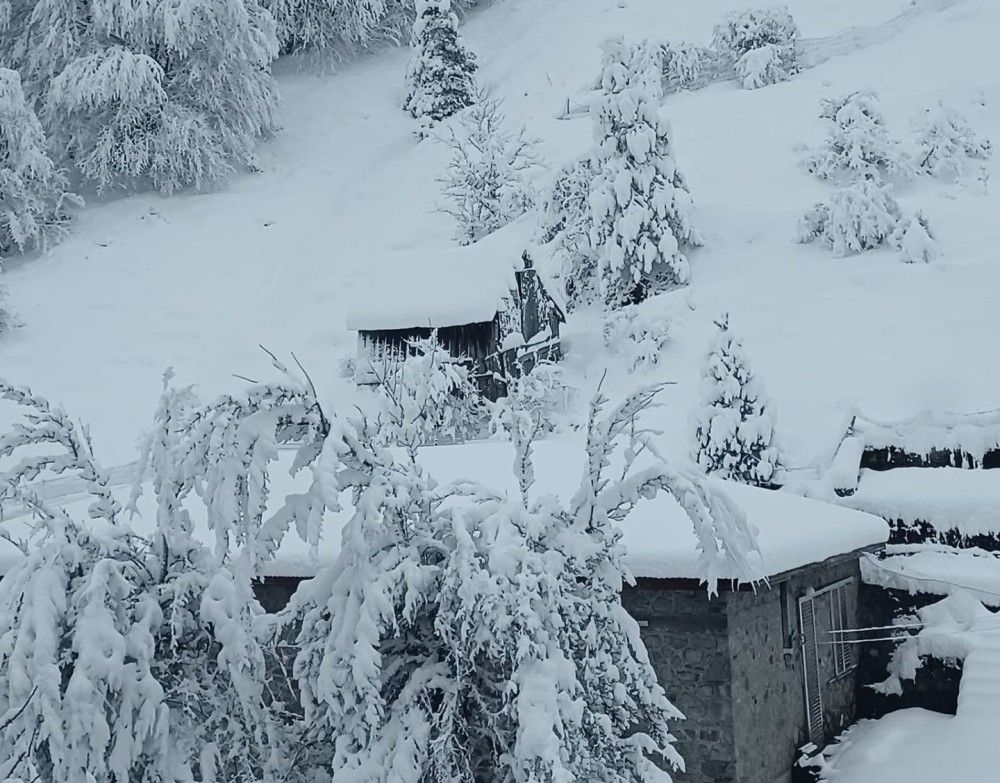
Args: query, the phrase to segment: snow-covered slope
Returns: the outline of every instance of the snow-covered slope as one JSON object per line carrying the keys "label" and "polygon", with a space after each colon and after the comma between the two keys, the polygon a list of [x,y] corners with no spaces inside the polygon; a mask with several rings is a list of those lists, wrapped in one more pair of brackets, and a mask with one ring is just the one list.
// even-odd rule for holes
{"label": "snow-covered slope", "polygon": [[[816,111],[819,98],[869,85],[880,93],[891,130],[906,139],[911,115],[943,97],[986,135],[1000,141],[1000,56],[994,44],[1000,6],[987,0],[925,0],[926,11],[872,34],[836,37],[835,56],[780,85],[747,92],[728,82],[666,99],[664,110],[675,127],[677,160],[688,179],[707,246],[694,254],[691,286],[662,300],[676,313],[673,342],[655,372],[638,380],[600,347],[599,320],[586,314],[570,317],[565,345],[572,380],[588,394],[609,366],[613,394],[641,380],[675,380],[660,416],[666,449],[682,454],[688,447],[688,412],[697,397],[697,372],[715,318],[727,309],[779,411],[778,431],[794,468],[830,447],[843,430],[845,405],[856,405],[873,417],[898,418],[922,408],[969,410],[996,407],[1000,365],[996,360],[995,297],[1000,288],[1000,196],[921,179],[897,193],[904,210],[923,209],[938,232],[943,258],[929,266],[902,265],[890,250],[837,260],[818,247],[793,244],[797,215],[829,189],[800,170],[798,144],[819,142],[824,132]],[[209,394],[240,383],[230,373],[259,377],[268,370],[257,343],[283,354],[294,350],[335,405],[348,405],[356,390],[339,374],[338,361],[355,348],[344,314],[399,264],[417,265],[452,245],[450,218],[433,210],[447,153],[439,143],[414,139],[411,120],[399,109],[407,51],[393,48],[325,77],[280,68],[285,129],[261,150],[261,173],[238,177],[224,193],[130,197],[88,207],[68,240],[46,257],[8,264],[4,274],[10,300],[25,325],[0,339],[0,376],[34,386],[92,424],[96,447],[105,464],[122,464],[134,458],[134,438],[149,419],[165,365]],[[579,99],[599,70],[599,41],[612,34],[707,42],[713,23],[739,0],[497,0],[465,20],[467,40],[480,57],[482,79],[505,100],[508,118],[525,122],[553,166],[585,153],[592,135],[588,117],[556,120],[567,99]],[[797,0],[788,3],[806,38],[822,38],[854,25],[876,32],[903,9],[898,0]]]}

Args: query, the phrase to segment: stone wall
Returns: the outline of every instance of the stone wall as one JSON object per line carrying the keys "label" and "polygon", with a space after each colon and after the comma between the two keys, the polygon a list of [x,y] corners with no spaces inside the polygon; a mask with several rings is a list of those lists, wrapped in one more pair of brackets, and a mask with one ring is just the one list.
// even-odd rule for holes
{"label": "stone wall", "polygon": [[626,588],[622,595],[623,606],[642,624],[642,637],[659,680],[672,702],[687,718],[671,726],[677,740],[676,747],[686,762],[686,771],[673,774],[676,783],[733,783],[737,780],[733,734],[731,677],[725,596],[708,601],[705,589],[689,590],[662,590],[640,587]]}
{"label": "stone wall", "polygon": [[[855,578],[848,596],[848,614],[850,625],[857,617],[857,589],[860,579],[858,561],[852,560],[818,567],[790,579],[760,588],[757,593],[745,592],[729,594],[727,602],[732,681],[734,737],[736,752],[736,780],[740,783],[771,783],[788,781],[797,751],[808,739],[805,709],[801,653],[796,638],[785,636],[798,632],[798,599],[810,588],[816,590],[849,577]],[[830,740],[855,718],[855,669],[837,677],[833,661],[833,647],[822,643],[819,647],[825,734]],[[822,597],[816,613],[820,643],[829,641],[829,610]]]}

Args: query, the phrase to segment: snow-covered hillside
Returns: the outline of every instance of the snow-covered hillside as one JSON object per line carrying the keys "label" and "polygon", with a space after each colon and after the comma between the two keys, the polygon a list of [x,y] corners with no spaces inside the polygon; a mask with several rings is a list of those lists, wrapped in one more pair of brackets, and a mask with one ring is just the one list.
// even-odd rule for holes
{"label": "snow-covered hillside", "polygon": [[[818,246],[794,244],[798,215],[829,188],[801,170],[801,146],[823,139],[818,100],[868,86],[880,94],[890,130],[908,142],[912,115],[942,99],[963,113],[981,134],[1000,140],[1000,55],[995,46],[1000,6],[985,0],[924,0],[899,21],[900,0],[796,0],[788,3],[806,40],[834,36],[829,59],[781,84],[747,92],[728,82],[666,98],[663,109],[676,132],[676,155],[696,202],[695,219],[707,242],[693,254],[691,286],[660,298],[675,316],[672,340],[653,373],[630,376],[620,358],[603,351],[597,315],[571,314],[564,339],[571,382],[589,394],[607,367],[615,394],[643,380],[673,380],[659,415],[668,452],[688,452],[688,414],[697,397],[698,370],[716,318],[726,310],[777,407],[779,435],[790,467],[802,467],[833,446],[852,404],[875,418],[896,418],[923,408],[963,411],[996,407],[1000,365],[996,360],[995,299],[1000,287],[1000,194],[919,178],[896,192],[904,212],[922,209],[937,231],[942,258],[929,265],[902,265],[890,249],[837,259]],[[261,173],[240,176],[223,192],[162,197],[144,194],[90,205],[82,212],[69,238],[45,257],[8,262],[3,277],[22,327],[0,338],[0,376],[34,387],[92,425],[96,450],[106,465],[132,461],[136,435],[147,425],[165,365],[209,394],[241,383],[232,373],[258,378],[270,370],[257,344],[283,355],[294,350],[334,406],[348,406],[357,392],[341,375],[340,360],[355,351],[344,313],[402,266],[419,266],[453,244],[451,218],[434,210],[448,151],[438,142],[414,138],[412,120],[399,109],[408,51],[396,47],[320,77],[279,62],[284,128],[260,152]],[[482,81],[505,100],[508,119],[526,124],[552,169],[587,152],[592,132],[589,118],[556,119],[568,101],[581,100],[599,72],[601,39],[613,34],[708,43],[712,26],[738,0],[496,0],[471,14],[464,23],[465,37],[480,59]]]}

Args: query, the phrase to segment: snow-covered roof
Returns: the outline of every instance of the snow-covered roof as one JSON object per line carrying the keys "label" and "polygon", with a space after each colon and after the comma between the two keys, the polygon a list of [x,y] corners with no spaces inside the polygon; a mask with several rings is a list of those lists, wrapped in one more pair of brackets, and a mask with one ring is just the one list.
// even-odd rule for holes
{"label": "snow-covered roof", "polygon": [[[888,528],[883,519],[865,513],[779,491],[767,490],[735,483],[712,480],[747,514],[750,524],[758,529],[759,555],[752,556],[763,574],[769,577],[887,541]],[[628,567],[636,577],[702,579],[697,542],[690,520],[679,504],[670,496],[664,494],[640,504],[622,524]],[[514,453],[510,444],[497,442],[426,448],[420,455],[420,462],[437,481],[472,480],[516,495],[518,491],[512,472]],[[553,441],[534,444],[535,493],[552,494],[567,502],[578,487],[584,466],[584,453],[580,445]],[[722,573],[722,578],[739,578],[738,572]]]}
{"label": "snow-covered roof", "polygon": [[453,246],[402,250],[373,262],[373,269],[384,269],[384,274],[373,274],[371,279],[378,280],[378,285],[361,293],[347,315],[347,328],[356,331],[374,331],[425,327],[436,328],[491,321],[496,314],[503,298],[516,288],[515,271],[522,266],[522,253],[531,245],[532,225],[530,219],[521,219],[468,246]]}
{"label": "snow-covered roof", "polygon": [[863,470],[856,494],[843,499],[845,505],[890,519],[898,519],[908,522],[920,520],[928,522],[939,530],[956,529],[965,536],[1000,531],[1000,470],[948,468],[897,468],[885,471]]}
{"label": "snow-covered roof", "polygon": [[879,448],[894,447],[913,454],[927,454],[934,450],[961,450],[981,461],[984,453],[1000,446],[1000,410],[966,414],[960,414],[938,411],[926,411],[908,419],[891,422],[879,422],[860,416],[855,417],[851,427],[852,433],[860,437],[867,448]]}
{"label": "snow-covered roof", "polygon": [[886,548],[884,557],[867,556],[862,559],[862,575],[866,583],[917,593],[940,595],[950,595],[957,592],[968,592],[988,606],[1000,606],[1000,555],[980,549],[961,549],[940,545],[919,544],[915,545],[894,545]]}

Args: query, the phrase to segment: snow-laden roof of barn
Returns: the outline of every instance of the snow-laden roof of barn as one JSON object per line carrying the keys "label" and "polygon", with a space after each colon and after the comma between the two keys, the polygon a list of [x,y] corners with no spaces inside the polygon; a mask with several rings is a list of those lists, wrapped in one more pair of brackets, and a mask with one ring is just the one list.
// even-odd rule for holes
{"label": "snow-laden roof of barn", "polygon": [[377,287],[364,291],[348,313],[346,328],[357,331],[376,331],[425,327],[436,328],[491,321],[497,313],[503,298],[516,288],[515,271],[522,268],[522,253],[532,245],[533,223],[528,219],[521,219],[468,246],[425,249],[406,249],[372,261],[373,270],[386,270],[371,277],[380,281]]}

